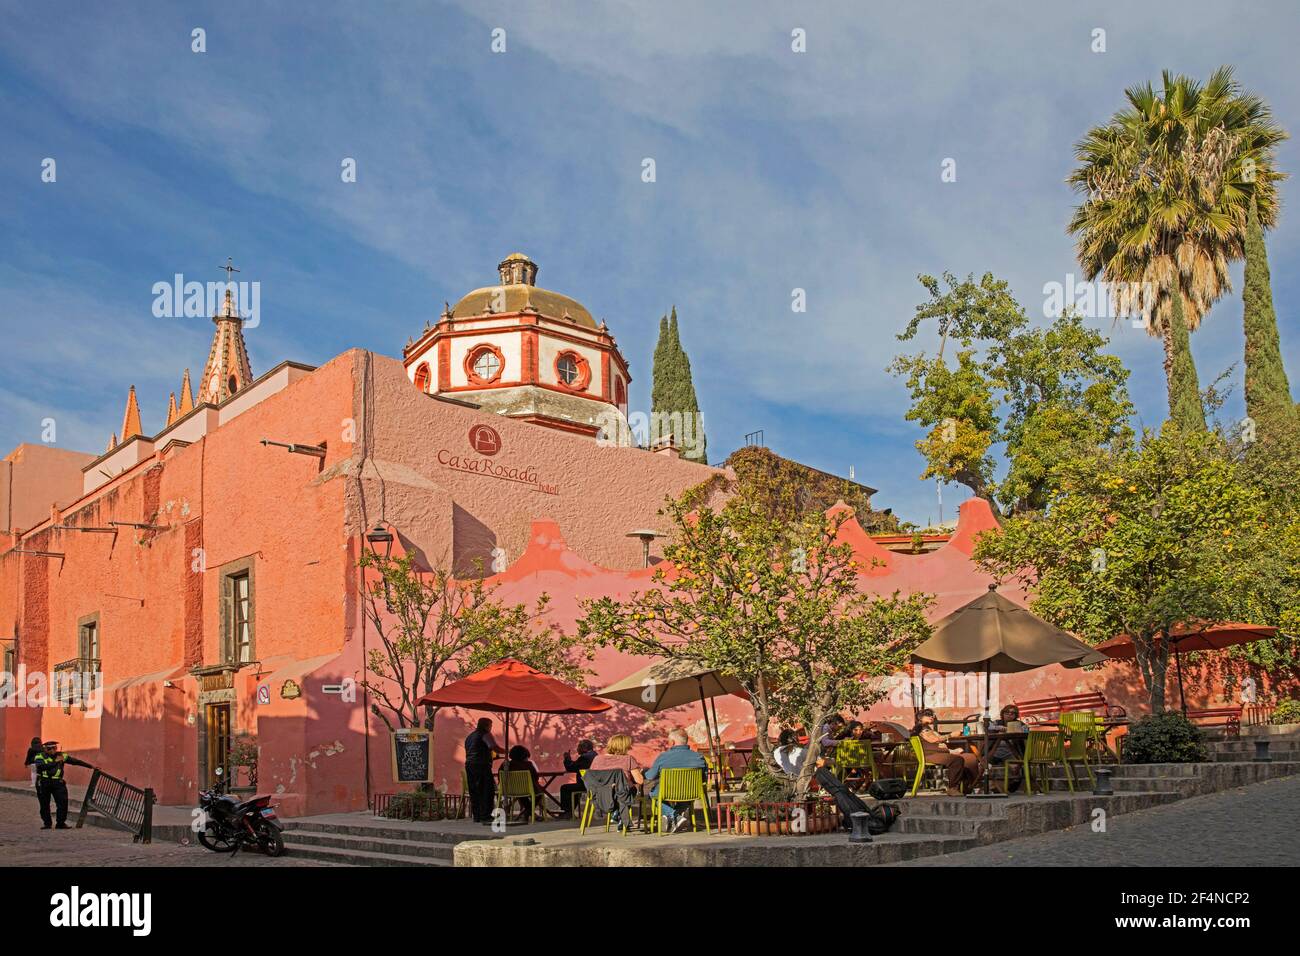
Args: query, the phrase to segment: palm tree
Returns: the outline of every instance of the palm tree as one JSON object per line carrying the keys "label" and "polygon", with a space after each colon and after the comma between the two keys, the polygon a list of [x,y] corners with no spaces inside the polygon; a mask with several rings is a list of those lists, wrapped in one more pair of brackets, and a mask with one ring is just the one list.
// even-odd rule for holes
{"label": "palm tree", "polygon": [[[1164,71],[1160,91],[1149,83],[1126,90],[1128,105],[1105,124],[1092,128],[1074,148],[1078,165],[1066,182],[1084,196],[1067,229],[1076,238],[1076,253],[1089,281],[1101,277],[1111,284],[1122,314],[1141,316],[1149,333],[1163,338],[1171,410],[1188,402],[1175,395],[1176,383],[1195,389],[1195,376],[1189,355],[1181,358],[1174,326],[1174,295],[1180,296],[1186,329],[1194,332],[1214,302],[1230,289],[1228,262],[1243,257],[1249,205],[1254,197],[1261,226],[1274,226],[1278,213],[1277,183],[1285,176],[1275,168],[1274,151],[1288,134],[1273,121],[1270,107],[1259,97],[1242,89],[1229,66],[1218,68],[1204,86],[1189,77]],[[1175,375],[1175,358],[1186,373]]]}

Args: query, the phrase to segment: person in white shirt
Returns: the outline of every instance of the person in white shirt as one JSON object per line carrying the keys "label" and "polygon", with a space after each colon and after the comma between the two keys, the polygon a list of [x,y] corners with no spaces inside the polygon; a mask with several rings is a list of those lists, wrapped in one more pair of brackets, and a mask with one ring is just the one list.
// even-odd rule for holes
{"label": "person in white shirt", "polygon": [[796,731],[788,729],[782,731],[778,739],[778,745],[773,752],[773,756],[782,773],[790,777],[797,777],[801,769],[807,749],[799,743],[799,737]]}

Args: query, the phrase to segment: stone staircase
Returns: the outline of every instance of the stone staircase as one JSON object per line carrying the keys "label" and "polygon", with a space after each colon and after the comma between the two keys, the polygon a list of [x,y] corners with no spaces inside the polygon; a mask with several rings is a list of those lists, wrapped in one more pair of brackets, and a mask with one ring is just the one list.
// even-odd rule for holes
{"label": "stone staircase", "polygon": [[392,821],[374,820],[357,813],[354,823],[320,822],[305,818],[287,821],[284,835],[287,852],[296,857],[344,865],[384,867],[451,866],[455,844],[471,837],[423,828],[402,826]]}

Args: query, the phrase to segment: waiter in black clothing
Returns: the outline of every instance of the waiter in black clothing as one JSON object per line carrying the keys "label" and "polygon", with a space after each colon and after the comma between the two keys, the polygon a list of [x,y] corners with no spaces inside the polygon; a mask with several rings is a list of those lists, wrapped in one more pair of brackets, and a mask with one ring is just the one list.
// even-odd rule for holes
{"label": "waiter in black clothing", "polygon": [[40,813],[43,823],[42,829],[50,829],[53,824],[50,808],[51,797],[55,802],[57,813],[57,829],[68,829],[66,822],[68,810],[68,792],[63,775],[65,766],[70,765],[93,769],[92,765],[59,751],[57,741],[44,741],[41,751],[36,754],[33,761],[37,772],[37,793],[40,804]]}
{"label": "waiter in black clothing", "polygon": [[466,781],[473,819],[476,823],[491,824],[495,789],[492,764],[493,760],[505,755],[492,736],[492,719],[484,717],[478,720],[474,731],[469,734],[465,741],[465,759]]}

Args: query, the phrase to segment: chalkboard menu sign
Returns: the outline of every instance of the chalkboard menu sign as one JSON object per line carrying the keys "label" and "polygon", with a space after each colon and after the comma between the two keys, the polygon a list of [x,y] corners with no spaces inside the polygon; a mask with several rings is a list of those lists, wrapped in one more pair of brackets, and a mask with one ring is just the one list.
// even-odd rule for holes
{"label": "chalkboard menu sign", "polygon": [[432,768],[430,750],[431,737],[428,730],[412,728],[392,731],[392,762],[395,782],[419,783],[431,781]]}

